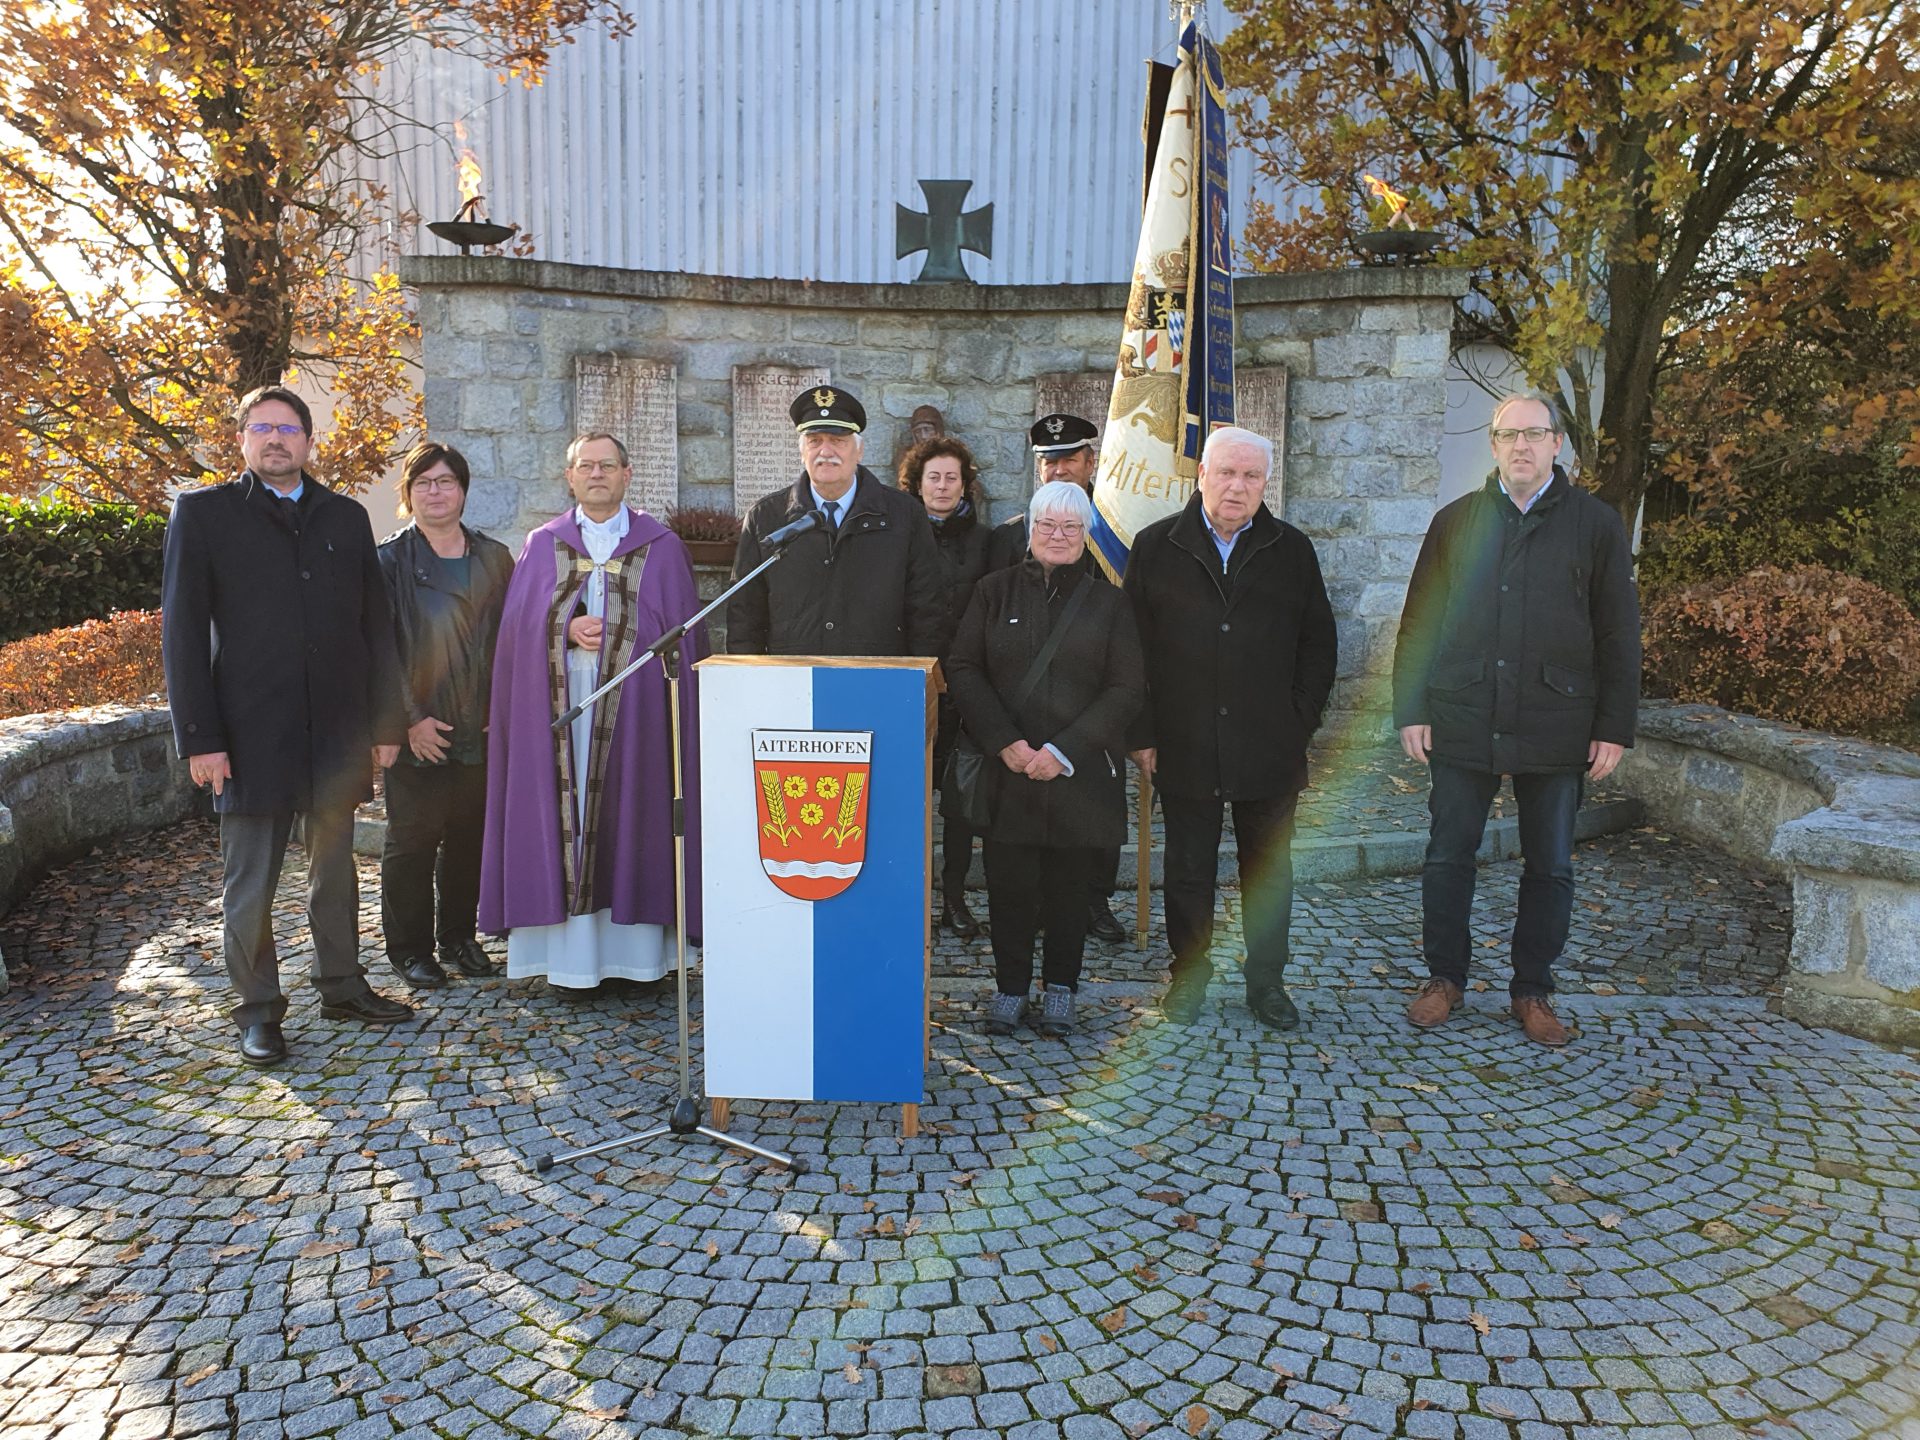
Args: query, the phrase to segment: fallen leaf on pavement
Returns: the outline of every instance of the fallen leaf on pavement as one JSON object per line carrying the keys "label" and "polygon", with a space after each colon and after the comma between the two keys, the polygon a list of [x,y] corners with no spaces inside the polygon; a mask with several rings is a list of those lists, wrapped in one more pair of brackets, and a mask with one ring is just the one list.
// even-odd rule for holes
{"label": "fallen leaf on pavement", "polygon": [[1479,1334],[1484,1337],[1490,1334],[1491,1326],[1490,1320],[1482,1312],[1474,1311],[1469,1314],[1468,1320],[1474,1330]]}
{"label": "fallen leaf on pavement", "polygon": [[1100,1317],[1097,1323],[1110,1334],[1118,1334],[1128,1323],[1128,1309],[1123,1305]]}
{"label": "fallen leaf on pavement", "polygon": [[1189,1407],[1185,1415],[1185,1427],[1189,1436],[1198,1437],[1203,1433],[1211,1418],[1210,1412],[1205,1406],[1197,1404]]}

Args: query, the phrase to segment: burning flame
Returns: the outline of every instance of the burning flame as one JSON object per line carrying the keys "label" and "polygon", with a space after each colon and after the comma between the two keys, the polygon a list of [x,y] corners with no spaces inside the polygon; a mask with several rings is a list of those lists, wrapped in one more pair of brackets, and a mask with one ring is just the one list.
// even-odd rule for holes
{"label": "burning flame", "polygon": [[1363,174],[1362,179],[1373,198],[1386,202],[1391,212],[1389,224],[1398,224],[1410,227],[1411,223],[1405,213],[1409,198],[1392,189],[1387,183],[1371,174]]}
{"label": "burning flame", "polygon": [[481,198],[482,168],[472,150],[463,148],[458,167],[458,181],[463,207],[471,206]]}

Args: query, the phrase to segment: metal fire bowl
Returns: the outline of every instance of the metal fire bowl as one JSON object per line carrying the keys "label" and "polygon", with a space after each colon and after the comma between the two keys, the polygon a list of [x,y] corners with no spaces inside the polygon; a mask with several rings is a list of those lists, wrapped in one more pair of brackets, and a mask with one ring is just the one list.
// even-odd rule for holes
{"label": "metal fire bowl", "polygon": [[427,229],[435,235],[458,246],[463,250],[476,246],[489,246],[502,244],[517,232],[517,226],[486,221],[461,221],[429,222]]}
{"label": "metal fire bowl", "polygon": [[1442,232],[1427,230],[1412,230],[1391,228],[1363,233],[1355,236],[1355,244],[1372,259],[1383,261],[1402,261],[1424,257],[1440,245],[1445,238]]}

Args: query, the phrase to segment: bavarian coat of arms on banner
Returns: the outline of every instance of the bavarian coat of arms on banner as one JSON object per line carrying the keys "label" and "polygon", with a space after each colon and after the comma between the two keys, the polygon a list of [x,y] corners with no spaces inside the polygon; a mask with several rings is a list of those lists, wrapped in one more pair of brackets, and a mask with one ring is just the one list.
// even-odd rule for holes
{"label": "bavarian coat of arms on banner", "polygon": [[872,748],[872,731],[754,730],[753,743],[759,855],[767,877],[785,894],[808,902],[828,899],[849,889],[860,872],[865,857]]}

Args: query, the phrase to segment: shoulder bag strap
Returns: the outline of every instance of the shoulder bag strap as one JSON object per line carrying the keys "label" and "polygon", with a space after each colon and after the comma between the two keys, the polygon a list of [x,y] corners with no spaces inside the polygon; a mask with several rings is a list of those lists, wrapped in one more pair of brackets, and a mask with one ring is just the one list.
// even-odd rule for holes
{"label": "shoulder bag strap", "polygon": [[1050,635],[1030,666],[1010,707],[1018,724],[1018,715],[1054,656],[1084,600],[1090,580],[1083,578],[1069,599]]}

